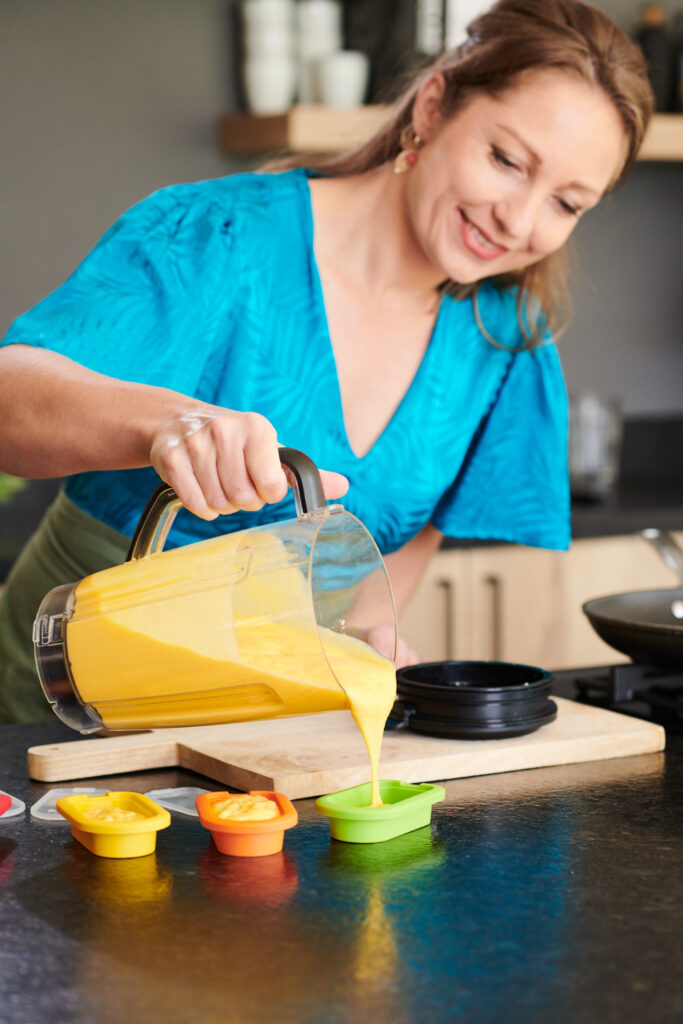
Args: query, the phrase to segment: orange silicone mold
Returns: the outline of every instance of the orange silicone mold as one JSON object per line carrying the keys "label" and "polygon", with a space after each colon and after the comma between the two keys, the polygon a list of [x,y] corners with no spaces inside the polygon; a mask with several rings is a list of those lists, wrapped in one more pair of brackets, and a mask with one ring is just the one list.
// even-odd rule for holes
{"label": "orange silicone mold", "polygon": [[211,832],[216,847],[222,853],[234,856],[249,857],[265,856],[277,853],[283,848],[284,831],[296,825],[298,818],[297,813],[290,801],[284,794],[272,791],[249,791],[249,795],[265,797],[275,803],[279,812],[277,817],[263,821],[240,821],[219,817],[214,808],[215,803],[235,795],[225,791],[200,794],[196,799],[196,808],[202,825]]}

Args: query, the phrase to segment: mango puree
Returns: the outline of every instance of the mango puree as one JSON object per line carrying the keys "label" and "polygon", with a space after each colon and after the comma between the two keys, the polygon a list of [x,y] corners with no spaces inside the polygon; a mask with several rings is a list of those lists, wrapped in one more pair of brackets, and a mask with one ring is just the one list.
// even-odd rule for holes
{"label": "mango puree", "polygon": [[302,574],[289,562],[272,571],[272,544],[262,543],[270,571],[229,581],[206,579],[197,584],[195,545],[118,566],[86,578],[76,588],[74,615],[67,625],[67,652],[81,701],[93,706],[106,726],[115,729],[231,722],[349,708],[359,727],[370,756],[372,779],[372,806],[381,804],[378,771],[383,729],[395,696],[395,665],[358,639],[315,626]]}
{"label": "mango puree", "polygon": [[212,809],[219,818],[236,821],[256,821],[273,820],[281,814],[275,802],[263,796],[254,794],[239,794],[214,802]]}
{"label": "mango puree", "polygon": [[104,822],[128,822],[145,820],[146,816],[144,814],[112,805],[113,806],[99,806],[83,811],[84,817]]}

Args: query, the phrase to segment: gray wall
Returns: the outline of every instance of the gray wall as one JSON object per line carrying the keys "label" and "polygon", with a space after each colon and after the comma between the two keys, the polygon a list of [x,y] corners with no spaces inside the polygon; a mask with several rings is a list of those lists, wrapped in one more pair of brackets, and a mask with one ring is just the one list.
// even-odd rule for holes
{"label": "gray wall", "polygon": [[[572,391],[587,388],[618,398],[627,414],[683,414],[683,164],[640,163],[622,188],[582,220],[573,243],[573,284],[574,318],[560,345],[568,385]],[[644,5],[643,0],[601,0],[596,4],[631,33]],[[682,0],[668,0],[663,5],[670,16],[683,8]]]}
{"label": "gray wall", "polygon": [[568,385],[571,391],[592,388],[600,394],[618,398],[626,414],[683,414],[683,164],[643,164],[638,164],[625,184],[581,220],[572,243],[572,293],[574,313],[569,329],[558,341]]}
{"label": "gray wall", "polygon": [[[630,32],[638,22],[640,13],[646,4],[646,0],[596,0],[594,5],[610,15],[621,27]],[[679,0],[664,0],[661,5],[669,15],[673,15],[681,6]]]}
{"label": "gray wall", "polygon": [[115,218],[127,207],[163,184],[227,174],[233,167],[215,145],[215,119],[232,104],[228,7],[222,0],[0,0],[0,259],[0,328],[62,281]]}
{"label": "gray wall", "polygon": [[[226,174],[245,165],[221,155],[215,145],[215,119],[235,104],[230,24],[233,0],[0,0],[0,239],[0,330],[3,334],[12,319],[60,283],[121,211],[154,189],[169,183]],[[561,345],[570,390],[591,386],[620,398],[626,413],[680,413],[683,403],[683,340],[681,336],[680,237],[683,165],[642,165],[622,190],[582,221],[576,242],[578,276],[574,293],[576,316]],[[602,0],[628,27],[641,6],[636,0]]]}

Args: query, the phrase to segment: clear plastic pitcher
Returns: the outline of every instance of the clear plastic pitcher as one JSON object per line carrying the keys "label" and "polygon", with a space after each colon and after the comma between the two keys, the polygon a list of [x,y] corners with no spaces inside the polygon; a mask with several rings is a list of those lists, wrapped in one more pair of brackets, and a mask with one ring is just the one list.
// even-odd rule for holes
{"label": "clear plastic pitcher", "polygon": [[396,619],[389,578],[377,545],[361,522],[338,504],[326,505],[317,468],[303,453],[290,449],[280,449],[281,462],[295,495],[297,519],[270,524],[165,551],[161,550],[181,503],[172,489],[164,485],[153,494],[135,532],[126,562],[49,591],[38,610],[33,632],[36,665],[44,693],[60,720],[80,731],[213,724],[348,708],[345,683],[389,660],[371,647],[378,630],[395,653]]}

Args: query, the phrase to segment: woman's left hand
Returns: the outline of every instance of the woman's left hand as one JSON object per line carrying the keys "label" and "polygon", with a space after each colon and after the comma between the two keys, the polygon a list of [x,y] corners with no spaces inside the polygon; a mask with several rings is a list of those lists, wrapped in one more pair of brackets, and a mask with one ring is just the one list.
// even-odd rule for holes
{"label": "woman's left hand", "polygon": [[420,663],[422,659],[418,653],[409,647],[402,637],[397,636],[397,646],[395,662],[397,670]]}
{"label": "woman's left hand", "polygon": [[[395,660],[396,669],[399,669],[420,663],[421,659],[417,652],[411,649],[401,636],[396,636],[392,626],[376,626],[368,631],[367,642],[376,650],[387,658]],[[394,659],[394,638],[396,643],[396,651]]]}

